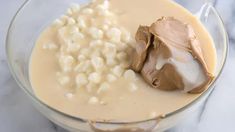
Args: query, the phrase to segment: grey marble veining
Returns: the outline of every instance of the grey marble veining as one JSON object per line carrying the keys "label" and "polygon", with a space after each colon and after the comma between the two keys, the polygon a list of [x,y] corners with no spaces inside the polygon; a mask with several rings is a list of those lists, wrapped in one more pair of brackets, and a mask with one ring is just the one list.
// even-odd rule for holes
{"label": "grey marble veining", "polygon": [[[66,132],[52,123],[37,111],[31,104],[28,98],[25,94],[17,85],[10,74],[6,61],[4,48],[6,31],[10,21],[16,10],[24,0],[0,0],[0,68],[0,132]],[[222,76],[213,93],[207,102],[207,103],[200,119],[199,122],[194,120],[189,120],[187,124],[183,124],[176,127],[168,131],[171,132],[210,132],[231,131],[235,131],[235,95],[234,97],[235,89],[235,79],[233,75],[235,74],[235,0],[217,0],[215,4],[217,9],[221,15],[223,19],[229,34],[230,46],[230,52],[227,63]]]}

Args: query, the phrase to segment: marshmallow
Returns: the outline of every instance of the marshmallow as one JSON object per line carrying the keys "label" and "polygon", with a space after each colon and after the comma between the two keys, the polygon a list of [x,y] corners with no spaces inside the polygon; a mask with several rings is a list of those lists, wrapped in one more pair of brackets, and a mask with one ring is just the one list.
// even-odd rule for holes
{"label": "marshmallow", "polygon": [[96,72],[94,72],[90,74],[88,78],[89,81],[97,84],[100,83],[102,78],[101,77],[100,73]]}

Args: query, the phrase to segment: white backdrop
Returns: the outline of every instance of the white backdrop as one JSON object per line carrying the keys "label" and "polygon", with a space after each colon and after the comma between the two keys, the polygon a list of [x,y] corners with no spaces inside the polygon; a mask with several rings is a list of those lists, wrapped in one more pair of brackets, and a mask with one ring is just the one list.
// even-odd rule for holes
{"label": "white backdrop", "polygon": [[[24,1],[25,0],[0,0],[0,132],[65,132],[54,125],[44,117],[37,111],[34,108],[30,103],[29,99],[17,85],[11,76],[8,69],[5,59],[5,38],[7,29],[10,21],[15,12]],[[225,23],[230,35],[230,53],[228,61],[223,75],[217,87],[211,96],[207,103],[199,124],[194,121],[188,121],[188,123],[168,131],[171,132],[219,132],[223,131],[226,132],[235,131],[235,77],[234,79],[235,71],[235,0],[218,0],[216,3],[216,7],[219,11]]]}

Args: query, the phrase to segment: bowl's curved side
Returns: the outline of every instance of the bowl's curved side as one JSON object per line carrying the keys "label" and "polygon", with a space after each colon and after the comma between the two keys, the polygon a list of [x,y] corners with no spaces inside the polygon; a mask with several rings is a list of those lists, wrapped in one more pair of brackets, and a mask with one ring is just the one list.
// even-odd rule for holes
{"label": "bowl's curved side", "polygon": [[[6,40],[6,50],[8,63],[11,73],[18,84],[30,97],[35,105],[39,110],[40,111],[50,119],[58,124],[62,125],[63,126],[67,126],[65,127],[72,130],[77,129],[88,130],[89,128],[88,120],[76,117],[71,116],[61,112],[49,106],[38,99],[33,93],[33,92],[28,89],[29,85],[26,85],[22,79],[22,75],[18,74],[19,67],[15,65],[18,63],[16,59],[14,59],[14,56],[17,55],[12,49],[14,46],[12,39],[14,39],[14,36],[12,36],[12,33],[15,29],[15,23],[20,15],[22,12],[23,14],[24,9],[30,2],[30,0],[26,0],[23,5],[22,5],[14,16],[12,20],[8,29]],[[221,54],[222,52],[220,63],[218,67],[218,72],[215,79],[212,82],[207,90],[203,93],[195,100],[184,107],[173,112],[166,114],[160,122],[159,124],[155,124],[157,129],[159,128],[165,129],[162,127],[160,127],[162,123],[164,123],[164,119],[167,120],[174,119],[171,117],[175,117],[180,114],[191,108],[194,105],[200,102],[204,99],[208,97],[209,93],[213,90],[215,84],[222,73],[226,60],[228,52],[228,37],[225,29],[223,25],[223,22],[215,8],[212,5],[208,4],[203,8],[206,8],[204,13],[202,11],[202,14],[206,13],[213,14],[217,23],[218,28],[221,35],[221,41],[224,41],[220,44],[222,45]],[[139,125],[148,122],[156,121],[155,117],[154,119],[132,122],[95,122],[104,125],[108,125],[121,126],[124,125]],[[87,127],[81,127],[85,125]],[[166,123],[164,124],[169,124],[170,123]],[[77,123],[81,123],[80,125]],[[165,126],[167,125],[163,125],[161,126]]]}

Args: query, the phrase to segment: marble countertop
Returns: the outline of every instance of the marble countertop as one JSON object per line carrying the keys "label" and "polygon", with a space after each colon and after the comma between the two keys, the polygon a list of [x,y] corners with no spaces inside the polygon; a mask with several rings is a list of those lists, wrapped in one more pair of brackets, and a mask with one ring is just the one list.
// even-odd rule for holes
{"label": "marble countertop", "polygon": [[[7,29],[10,21],[12,17],[18,8],[23,2],[25,0],[0,0],[0,68],[0,132],[67,132],[55,125],[38,112],[31,104],[28,98],[23,91],[19,88],[14,80],[10,74],[6,61],[5,56],[5,38]],[[235,131],[235,124],[234,126],[235,119],[235,79],[233,75],[235,72],[235,23],[235,0],[218,0],[214,3],[217,9],[221,15],[223,19],[229,34],[230,44],[230,51],[226,67],[219,83],[218,83],[216,88],[207,102],[199,122],[191,120],[187,124],[183,124],[169,130],[169,132],[206,132]]]}

